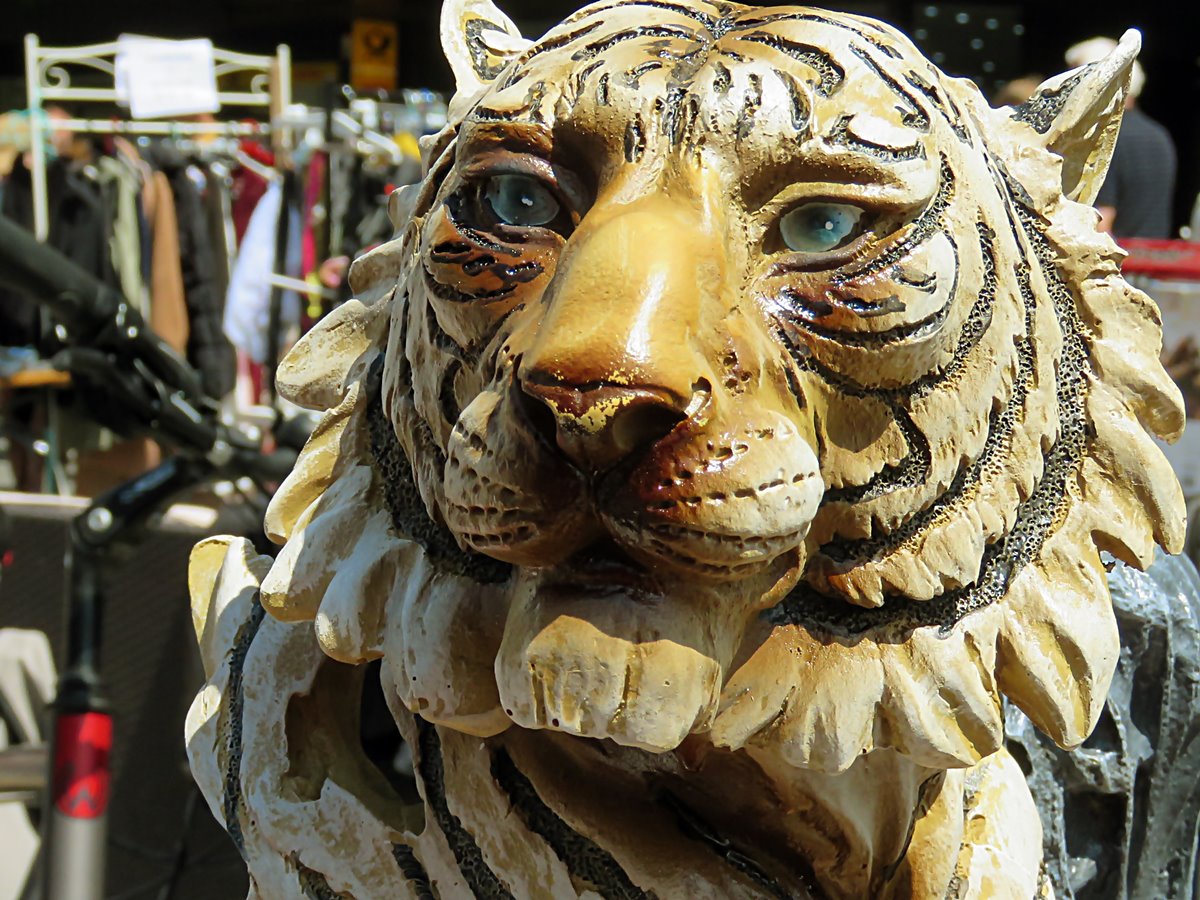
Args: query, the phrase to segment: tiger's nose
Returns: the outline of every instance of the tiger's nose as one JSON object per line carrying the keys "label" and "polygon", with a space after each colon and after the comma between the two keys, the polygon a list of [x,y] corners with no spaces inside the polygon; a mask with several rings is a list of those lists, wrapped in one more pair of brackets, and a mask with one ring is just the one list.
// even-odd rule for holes
{"label": "tiger's nose", "polygon": [[604,384],[580,386],[549,380],[525,380],[522,387],[526,400],[526,415],[532,425],[557,446],[576,467],[589,474],[601,474],[638,451],[659,441],[690,416],[704,400],[706,385],[699,384],[691,397],[681,397],[662,389]]}

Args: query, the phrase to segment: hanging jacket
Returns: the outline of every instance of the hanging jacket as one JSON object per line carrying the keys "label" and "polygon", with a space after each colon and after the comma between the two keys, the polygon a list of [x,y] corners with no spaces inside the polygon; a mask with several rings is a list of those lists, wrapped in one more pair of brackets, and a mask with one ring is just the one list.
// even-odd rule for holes
{"label": "hanging jacket", "polygon": [[144,317],[148,313],[149,295],[142,276],[141,239],[138,210],[139,194],[143,187],[140,173],[123,160],[110,156],[101,156],[95,162],[98,186],[112,215],[109,225],[111,262],[122,294]]}
{"label": "hanging jacket", "polygon": [[200,371],[206,392],[215,398],[223,397],[233,389],[236,376],[236,354],[222,327],[224,298],[219,288],[205,209],[199,191],[187,172],[188,162],[178,151],[166,144],[158,144],[147,153],[148,160],[165,174],[171,187],[178,224],[180,256],[189,323],[187,353],[188,361]]}
{"label": "hanging jacket", "polygon": [[183,279],[179,242],[179,226],[175,210],[173,193],[167,176],[158,170],[151,174],[144,191],[144,209],[151,240],[150,289],[151,301],[149,319],[153,330],[182,356],[186,356],[190,334],[190,326]]}
{"label": "hanging jacket", "polygon": [[[96,184],[84,176],[77,165],[65,160],[55,160],[47,168],[47,203],[50,227],[47,243],[64,254],[86,271],[113,287],[120,288],[113,271],[109,245],[110,219],[103,197]],[[50,356],[59,348],[52,336],[40,333],[37,303],[23,294],[0,291],[0,344],[12,346],[38,345],[44,355]],[[32,178],[19,158],[15,164],[4,193],[2,213],[24,227],[33,230]]]}

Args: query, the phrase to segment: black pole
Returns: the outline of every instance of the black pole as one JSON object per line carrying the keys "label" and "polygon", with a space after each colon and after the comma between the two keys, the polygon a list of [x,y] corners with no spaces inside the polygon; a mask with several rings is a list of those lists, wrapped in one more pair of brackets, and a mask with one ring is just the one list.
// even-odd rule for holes
{"label": "black pole", "polygon": [[[266,381],[271,407],[275,406],[277,396],[275,378],[282,342],[282,288],[277,284],[272,284],[270,293],[266,353],[264,364],[264,377]],[[288,169],[282,174],[280,216],[277,224],[274,263],[274,273],[281,275],[286,274],[291,214],[297,180],[294,170]]]}
{"label": "black pole", "polygon": [[173,500],[209,479],[215,467],[203,457],[175,456],[146,473],[105,493],[71,522],[68,560],[67,655],[52,706],[54,719],[49,815],[45,832],[45,900],[100,900],[103,896],[113,723],[100,678],[100,655],[105,597],[104,584],[111,555],[119,548],[135,542],[149,519]]}
{"label": "black pole", "polygon": [[107,809],[110,790],[113,723],[99,679],[99,654],[102,620],[101,560],[90,548],[77,546],[74,540],[68,553],[67,656],[52,706],[53,723],[51,751],[50,798],[43,827],[44,891],[45,900],[98,900],[103,897],[107,838]]}

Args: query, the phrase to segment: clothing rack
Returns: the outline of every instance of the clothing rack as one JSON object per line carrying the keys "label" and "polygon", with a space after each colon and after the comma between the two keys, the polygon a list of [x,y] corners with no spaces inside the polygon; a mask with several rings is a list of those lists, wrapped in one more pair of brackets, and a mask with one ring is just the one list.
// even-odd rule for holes
{"label": "clothing rack", "polygon": [[[121,96],[116,87],[116,59],[119,49],[119,41],[70,47],[49,47],[41,45],[36,34],[25,37],[27,102],[30,113],[31,167],[35,235],[44,242],[49,234],[46,161],[44,135],[47,128],[80,133],[144,135],[220,135],[228,137],[261,136],[270,137],[278,155],[289,147],[290,133],[271,124],[291,103],[291,67],[289,46],[280,44],[273,56],[247,54],[213,48],[214,70],[218,83],[217,100],[220,107],[232,106],[265,109],[268,122],[224,121],[201,123],[190,121],[107,119],[66,119],[47,124],[40,113],[47,101],[117,103]],[[71,66],[97,71],[111,79],[111,85],[102,87],[73,87]],[[228,76],[251,76],[248,90],[220,90],[220,81]]]}
{"label": "clothing rack", "polygon": [[[340,109],[327,110],[302,104],[291,104],[275,122],[275,126],[292,133],[303,133],[307,131],[321,131],[326,137],[319,142],[309,142],[313,149],[354,152],[364,156],[378,155],[396,164],[401,160],[400,150],[390,137],[364,125],[352,112]],[[330,128],[326,129],[327,116]]]}
{"label": "clothing rack", "polygon": [[387,132],[408,132],[417,136],[438,132],[446,125],[448,112],[445,98],[438,93],[425,89],[403,89],[398,100],[354,95],[350,97],[350,111],[369,128]]}
{"label": "clothing rack", "polygon": [[281,175],[278,169],[259,161],[243,150],[241,144],[233,137],[225,136],[203,142],[181,139],[176,142],[177,148],[188,156],[207,162],[233,164],[243,167],[269,182],[279,180]]}

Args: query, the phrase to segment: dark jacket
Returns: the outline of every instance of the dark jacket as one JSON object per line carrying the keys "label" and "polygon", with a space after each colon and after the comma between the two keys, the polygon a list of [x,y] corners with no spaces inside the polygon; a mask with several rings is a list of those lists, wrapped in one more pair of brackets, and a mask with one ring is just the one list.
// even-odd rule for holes
{"label": "dark jacket", "polygon": [[1096,205],[1114,207],[1116,211],[1113,233],[1114,237],[1164,239],[1171,237],[1172,208],[1177,166],[1176,152],[1171,138],[1166,129],[1135,106],[1125,111],[1108,174],[1096,200]]}
{"label": "dark jacket", "polygon": [[157,145],[148,154],[149,162],[168,176],[175,202],[179,229],[181,263],[190,328],[187,350],[188,361],[201,372],[206,392],[215,397],[223,397],[233,389],[236,378],[236,353],[223,331],[224,294],[212,243],[207,213],[200,191],[188,173],[188,161],[168,145]]}

